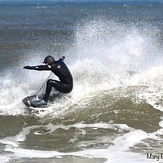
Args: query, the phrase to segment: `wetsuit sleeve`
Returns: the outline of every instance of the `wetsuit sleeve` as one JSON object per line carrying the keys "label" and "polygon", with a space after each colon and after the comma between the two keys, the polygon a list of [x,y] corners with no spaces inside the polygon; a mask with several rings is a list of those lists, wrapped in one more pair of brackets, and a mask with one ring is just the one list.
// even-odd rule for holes
{"label": "wetsuit sleeve", "polygon": [[39,66],[25,66],[24,69],[33,70],[39,70],[37,71],[46,70],[51,70],[51,66],[41,65],[37,65]]}
{"label": "wetsuit sleeve", "polygon": [[61,58],[57,61],[62,61],[63,62],[65,58],[65,56],[64,56],[60,57]]}

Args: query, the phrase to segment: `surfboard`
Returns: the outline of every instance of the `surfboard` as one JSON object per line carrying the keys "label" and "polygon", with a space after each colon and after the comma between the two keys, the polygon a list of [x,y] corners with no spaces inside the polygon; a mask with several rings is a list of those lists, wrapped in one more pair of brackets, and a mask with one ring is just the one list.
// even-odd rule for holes
{"label": "surfboard", "polygon": [[46,105],[48,104],[44,101],[43,100],[44,94],[39,95],[38,96],[36,95],[28,96],[21,101],[28,107],[35,107],[33,108],[39,107],[37,108],[42,107],[48,106]]}
{"label": "surfboard", "polygon": [[[28,96],[23,99],[22,100],[23,103],[28,107],[32,109],[36,109],[39,108],[37,109],[41,108],[41,109],[45,108],[49,108],[49,104],[47,104],[47,103],[43,101],[43,98],[45,94],[41,94],[39,95],[34,95]],[[63,94],[58,92],[59,91],[52,91],[52,92],[49,97],[48,103],[53,103],[56,99],[64,97],[63,96]]]}

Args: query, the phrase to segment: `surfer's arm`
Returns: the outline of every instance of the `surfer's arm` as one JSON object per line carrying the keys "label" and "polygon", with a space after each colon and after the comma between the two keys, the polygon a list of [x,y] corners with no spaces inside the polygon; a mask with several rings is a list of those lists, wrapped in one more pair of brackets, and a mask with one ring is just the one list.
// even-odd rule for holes
{"label": "surfer's arm", "polygon": [[61,56],[58,61],[64,61],[65,57],[66,56]]}
{"label": "surfer's arm", "polygon": [[37,71],[46,70],[51,70],[51,66],[45,65],[40,65],[36,66],[25,66],[24,69],[33,70],[39,70]]}

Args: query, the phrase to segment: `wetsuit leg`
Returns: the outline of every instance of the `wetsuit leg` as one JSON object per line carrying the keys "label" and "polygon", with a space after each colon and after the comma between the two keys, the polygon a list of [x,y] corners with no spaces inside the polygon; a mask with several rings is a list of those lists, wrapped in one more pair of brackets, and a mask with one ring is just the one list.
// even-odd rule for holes
{"label": "wetsuit leg", "polygon": [[50,93],[52,89],[53,86],[57,91],[58,91],[62,93],[68,93],[72,90],[72,86],[64,84],[60,82],[55,80],[50,79],[47,81],[46,90],[46,91],[44,99],[46,101],[48,101]]}
{"label": "wetsuit leg", "polygon": [[51,92],[52,87],[52,83],[50,78],[47,82],[45,95],[44,98],[45,101],[48,101],[50,92]]}

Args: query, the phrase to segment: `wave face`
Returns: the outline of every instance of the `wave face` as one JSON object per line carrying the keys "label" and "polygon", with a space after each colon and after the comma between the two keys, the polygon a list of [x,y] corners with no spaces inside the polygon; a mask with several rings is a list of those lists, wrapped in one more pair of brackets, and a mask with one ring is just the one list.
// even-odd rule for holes
{"label": "wave face", "polygon": [[[125,88],[131,86],[135,86],[135,89],[143,87],[148,87],[148,90],[152,90],[156,87],[161,90],[162,82],[162,76],[160,75],[162,72],[162,59],[161,55],[163,50],[161,46],[159,35],[159,29],[152,26],[146,25],[143,29],[135,25],[118,23],[115,21],[108,21],[103,18],[97,18],[92,21],[86,20],[77,24],[74,36],[74,41],[72,46],[67,48],[67,49],[63,54],[67,55],[66,61],[73,75],[74,81],[74,91],[70,94],[71,98],[62,99],[62,102],[59,101],[57,107],[61,103],[67,105],[68,100],[72,105],[72,101],[79,104],[78,100],[91,96],[98,96],[104,92],[108,92],[112,89],[116,89],[120,87]],[[42,62],[44,53],[43,55],[40,51],[33,54],[25,55],[18,60],[19,65],[15,66],[13,71],[11,68],[5,70],[5,76],[1,77],[2,88],[1,86],[2,110],[7,107],[10,109],[20,103],[22,98],[29,94],[36,93],[45,81],[50,72],[41,72],[22,70],[23,65],[36,65]],[[21,109],[17,106],[18,112]],[[61,45],[56,45],[59,49]],[[97,97],[96,101],[100,101]],[[11,115],[13,114],[11,110]]]}

